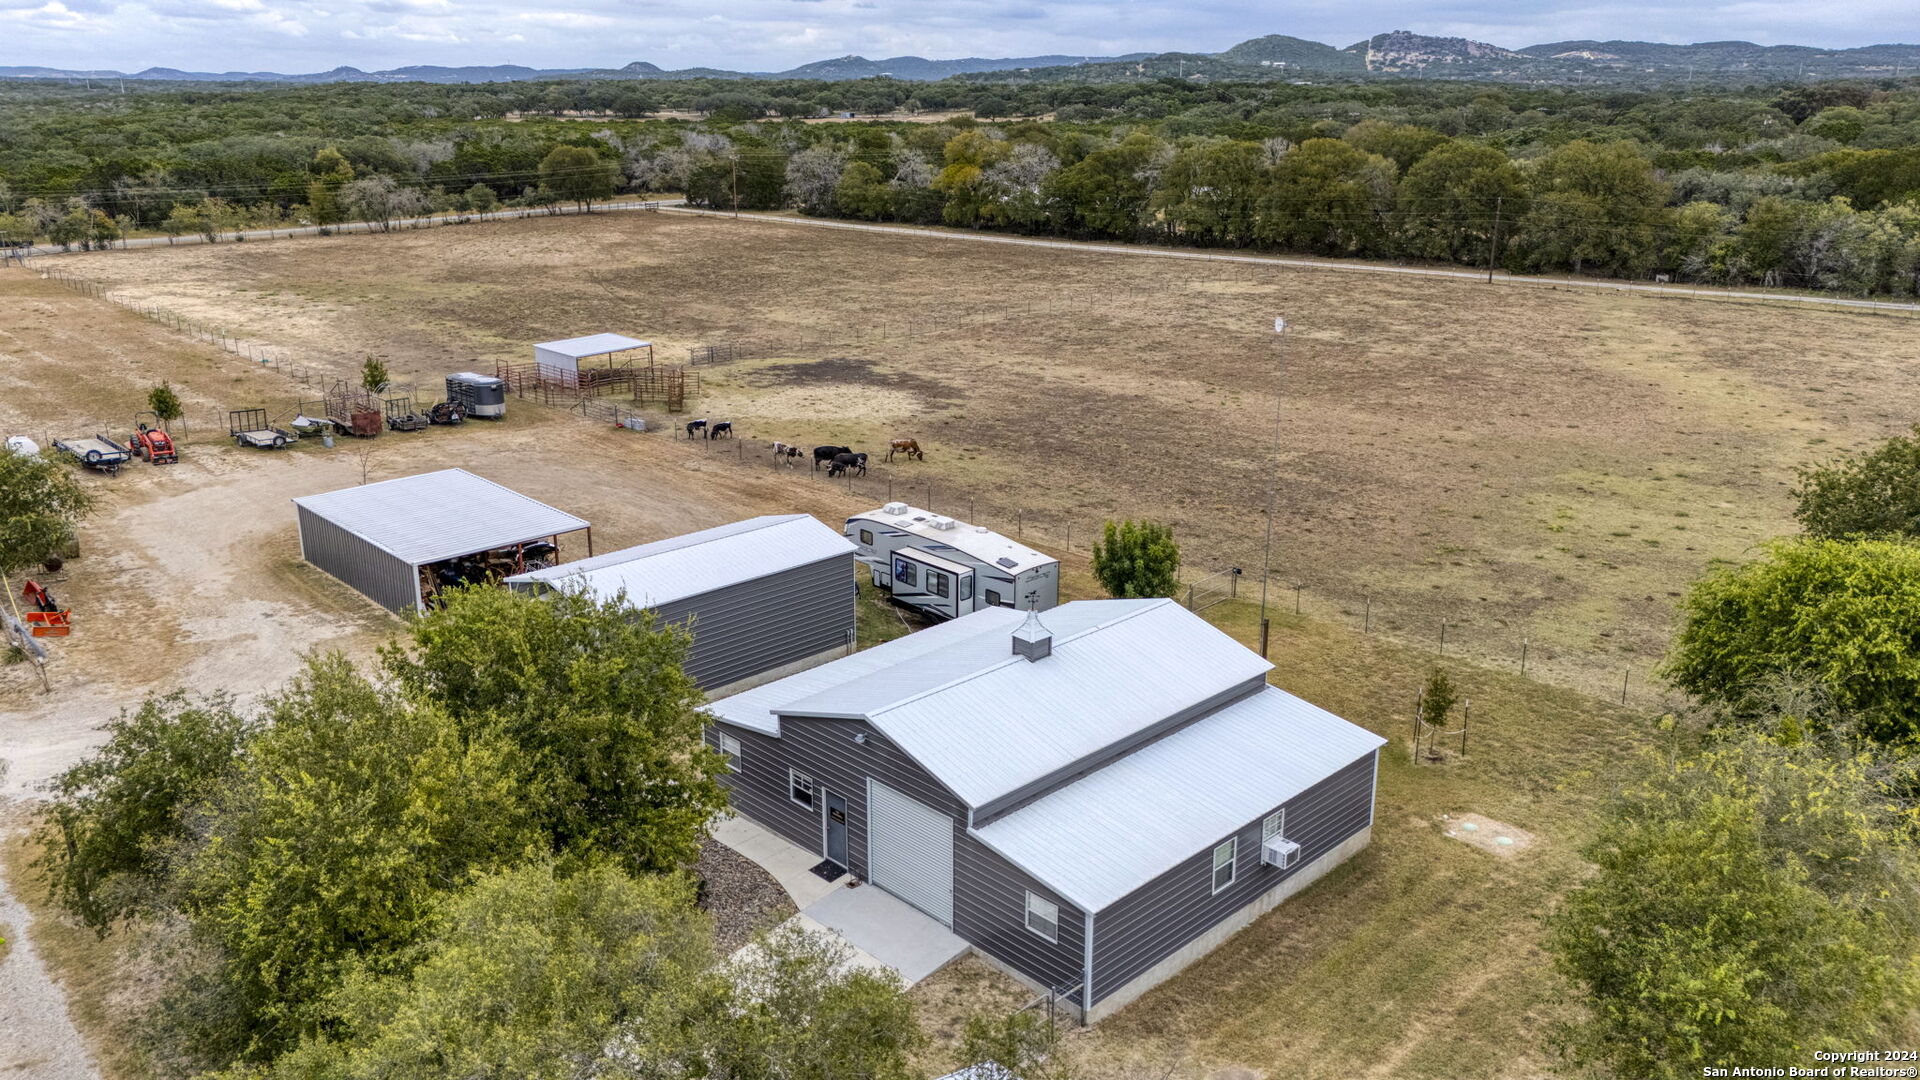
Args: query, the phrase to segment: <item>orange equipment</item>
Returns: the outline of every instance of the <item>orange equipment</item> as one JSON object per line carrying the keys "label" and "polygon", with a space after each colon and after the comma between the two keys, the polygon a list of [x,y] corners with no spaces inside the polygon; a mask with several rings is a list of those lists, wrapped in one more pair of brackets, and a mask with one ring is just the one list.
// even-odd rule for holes
{"label": "orange equipment", "polygon": [[71,627],[71,612],[60,607],[45,587],[29,578],[23,589],[23,595],[36,609],[25,613],[25,620],[33,637],[69,636]]}
{"label": "orange equipment", "polygon": [[129,441],[135,453],[140,457],[155,465],[177,463],[178,457],[175,446],[168,433],[140,421],[135,432]]}

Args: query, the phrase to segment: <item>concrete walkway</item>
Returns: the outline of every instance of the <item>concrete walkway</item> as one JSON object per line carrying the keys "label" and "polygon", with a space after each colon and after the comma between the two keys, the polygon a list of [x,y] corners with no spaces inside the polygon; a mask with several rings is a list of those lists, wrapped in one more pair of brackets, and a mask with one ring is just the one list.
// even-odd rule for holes
{"label": "concrete walkway", "polygon": [[893,970],[911,987],[965,953],[970,946],[942,924],[879,888],[865,884],[850,887],[851,876],[829,883],[810,871],[822,858],[740,816],[715,821],[710,831],[714,838],[768,871],[789,894],[800,911],[785,924],[838,937],[851,949],[850,966]]}

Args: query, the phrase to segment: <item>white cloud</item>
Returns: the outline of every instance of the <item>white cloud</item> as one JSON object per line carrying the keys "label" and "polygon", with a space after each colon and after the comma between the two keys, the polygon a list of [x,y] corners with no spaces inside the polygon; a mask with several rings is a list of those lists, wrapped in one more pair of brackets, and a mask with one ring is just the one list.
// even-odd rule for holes
{"label": "white cloud", "polygon": [[1844,5],[1812,6],[1800,0],[1703,0],[1698,5],[1587,0],[1299,0],[1274,8],[1230,0],[939,0],[732,0],[721,6],[706,0],[560,0],[555,10],[497,0],[0,0],[9,63],[133,69],[156,65],[202,70],[314,71],[345,64],[371,69],[413,64],[521,63],[549,67],[610,66],[648,59],[667,65],[776,70],[850,52],[878,58],[896,55],[1013,57],[1043,53],[1102,55],[1136,51],[1215,51],[1260,34],[1280,32],[1342,46],[1392,28],[1467,36],[1511,47],[1572,38],[1627,38],[1680,41],[1740,38],[1838,47],[1920,36],[1912,0],[1852,0]]}

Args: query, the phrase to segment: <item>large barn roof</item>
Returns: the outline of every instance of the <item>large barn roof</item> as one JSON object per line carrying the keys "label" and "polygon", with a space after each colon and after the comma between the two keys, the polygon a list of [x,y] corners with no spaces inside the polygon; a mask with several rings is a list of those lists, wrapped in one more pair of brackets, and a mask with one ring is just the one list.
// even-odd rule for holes
{"label": "large barn roof", "polygon": [[840,555],[851,555],[856,547],[842,535],[807,514],[762,516],[605,554],[584,560],[506,578],[509,585],[540,583],[556,589],[580,589],[599,600],[610,600],[622,594],[637,607],[650,608]]}
{"label": "large barn roof", "polygon": [[1270,686],[974,831],[982,842],[1044,881],[1084,911],[1098,912],[1385,743],[1382,738],[1282,690]]}
{"label": "large barn roof", "polygon": [[453,468],[293,499],[294,503],[399,559],[417,566],[587,528],[588,522],[464,470]]}

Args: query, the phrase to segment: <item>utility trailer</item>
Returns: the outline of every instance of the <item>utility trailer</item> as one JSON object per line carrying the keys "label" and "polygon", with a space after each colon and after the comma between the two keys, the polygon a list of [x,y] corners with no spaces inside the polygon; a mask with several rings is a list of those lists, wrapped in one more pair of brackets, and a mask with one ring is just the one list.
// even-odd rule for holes
{"label": "utility trailer", "polygon": [[409,395],[383,399],[383,411],[387,428],[392,431],[413,432],[425,430],[430,424],[429,416],[415,411],[412,399]]}
{"label": "utility trailer", "polygon": [[133,458],[133,452],[129,447],[119,443],[104,434],[96,434],[90,437],[54,440],[53,445],[55,449],[68,455],[88,468],[112,475],[117,473],[121,466]]}
{"label": "utility trailer", "polygon": [[506,380],[493,376],[488,376],[469,371],[448,375],[445,381],[447,401],[460,403],[467,418],[503,419],[506,414]]}
{"label": "utility trailer", "polygon": [[888,591],[896,602],[937,618],[953,619],[990,606],[1042,612],[1059,605],[1059,561],[995,532],[895,501],[873,511],[846,519],[845,536],[856,544],[856,558],[868,566],[875,585]]}
{"label": "utility trailer", "polygon": [[270,423],[264,408],[233,410],[229,412],[229,423],[230,435],[237,445],[269,449],[280,449],[299,439],[299,435],[293,431],[276,427]]}

